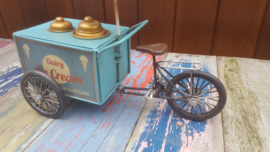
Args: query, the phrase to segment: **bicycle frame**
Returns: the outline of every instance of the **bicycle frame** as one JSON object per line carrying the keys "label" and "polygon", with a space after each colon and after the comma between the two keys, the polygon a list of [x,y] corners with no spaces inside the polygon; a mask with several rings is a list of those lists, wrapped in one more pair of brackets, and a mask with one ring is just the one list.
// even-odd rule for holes
{"label": "bicycle frame", "polygon": [[[162,61],[160,61],[156,62],[156,59],[154,55],[153,56],[153,60],[154,78],[154,84],[153,88],[144,88],[132,87],[120,86],[117,88],[117,92],[121,94],[129,94],[134,95],[143,96],[147,99],[154,97],[157,98],[169,99],[176,100],[187,100],[187,96],[188,97],[192,95],[192,89],[188,90],[188,88],[185,89],[191,93],[189,94],[187,94],[187,93],[180,90],[174,85],[172,83],[164,74],[161,70],[162,70],[166,73],[173,79],[175,77],[165,68],[182,69],[190,70],[190,76],[192,79],[192,71],[196,70],[200,70],[202,69],[202,65],[201,63],[189,62],[180,61],[182,62]],[[173,97],[166,97],[166,88],[164,87],[167,87],[166,83],[173,86],[174,89],[184,97],[185,98]],[[160,74],[163,79],[163,84],[159,82],[159,80],[157,78],[157,72]],[[140,93],[128,91],[125,90],[131,90],[135,91],[136,90],[140,90],[147,91],[147,93]],[[183,63],[187,63],[192,65],[191,66],[190,68],[182,67]],[[172,67],[171,64],[177,63],[181,64],[177,67]],[[167,66],[163,66],[159,65],[161,63],[168,63],[168,65]],[[195,65],[199,65],[199,67],[197,68],[193,66]],[[165,96],[164,94],[165,92]]]}

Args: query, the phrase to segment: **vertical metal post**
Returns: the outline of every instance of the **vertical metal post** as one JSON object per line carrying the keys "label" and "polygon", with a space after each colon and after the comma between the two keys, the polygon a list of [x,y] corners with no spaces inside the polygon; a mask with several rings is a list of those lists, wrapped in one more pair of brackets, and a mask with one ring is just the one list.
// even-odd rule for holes
{"label": "vertical metal post", "polygon": [[[157,84],[158,79],[157,81],[156,76],[156,59],[154,54],[153,56],[153,63],[154,75],[154,79],[155,83],[154,84]],[[154,88],[155,90],[157,86],[157,85],[155,85]]]}
{"label": "vertical metal post", "polygon": [[114,4],[115,16],[117,28],[117,33],[120,37],[121,34],[120,31],[120,27],[119,14],[117,0],[114,0]]}
{"label": "vertical metal post", "polygon": [[192,72],[194,71],[190,70],[190,96],[192,96],[193,84]]}

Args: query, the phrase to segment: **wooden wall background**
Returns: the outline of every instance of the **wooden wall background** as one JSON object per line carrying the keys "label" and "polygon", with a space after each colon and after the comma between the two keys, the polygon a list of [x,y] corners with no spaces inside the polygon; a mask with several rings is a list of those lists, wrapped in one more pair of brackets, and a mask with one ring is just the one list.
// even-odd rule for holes
{"label": "wooden wall background", "polygon": [[[120,24],[130,27],[147,18],[150,22],[141,31],[132,38],[132,49],[138,45],[156,43],[162,42],[168,44],[170,52],[210,55],[230,56],[254,58],[266,59],[270,59],[270,11],[269,0],[118,0],[120,17]],[[12,38],[12,32],[23,29],[55,19],[58,16],[81,19],[88,15],[102,22],[115,24],[113,5],[113,0],[0,0],[0,38]]]}

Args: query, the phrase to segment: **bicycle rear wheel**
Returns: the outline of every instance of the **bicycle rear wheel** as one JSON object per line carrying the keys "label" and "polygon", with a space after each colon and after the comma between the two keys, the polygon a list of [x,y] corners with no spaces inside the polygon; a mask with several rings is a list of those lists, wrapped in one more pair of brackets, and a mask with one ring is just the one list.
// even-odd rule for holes
{"label": "bicycle rear wheel", "polygon": [[[191,79],[190,76],[190,71],[186,71],[175,76],[171,81],[174,86],[181,91],[182,91],[182,95],[171,85],[168,86],[166,90],[166,96],[171,97],[178,97],[184,100],[170,100],[172,99],[167,100],[170,107],[179,115],[184,118],[192,120],[199,121],[205,120],[211,118],[215,116],[221,112],[225,105],[227,96],[226,97],[226,92],[225,88],[218,78],[208,73],[201,71],[193,71]],[[192,87],[192,95],[190,93]]]}

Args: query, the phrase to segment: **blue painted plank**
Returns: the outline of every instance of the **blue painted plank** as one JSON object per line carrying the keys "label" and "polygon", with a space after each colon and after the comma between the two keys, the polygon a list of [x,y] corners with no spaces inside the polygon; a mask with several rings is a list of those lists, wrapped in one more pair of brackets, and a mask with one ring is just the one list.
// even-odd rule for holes
{"label": "blue painted plank", "polygon": [[0,96],[5,95],[3,94],[7,93],[10,88],[17,87],[20,82],[21,77],[23,73],[19,61],[16,62],[10,66],[6,68],[1,71],[0,72]]}
{"label": "blue painted plank", "polygon": [[[139,97],[127,95],[120,96],[119,94],[114,93],[106,102],[103,106],[95,105],[78,101],[71,104],[64,116],[58,119],[41,134],[38,139],[31,144],[25,151],[77,151],[81,150],[85,151],[97,151],[105,145],[104,140],[113,141],[116,136],[121,137],[122,134],[125,134],[125,143],[122,149],[124,148],[132,131],[132,127],[126,130],[126,133],[121,132],[115,133],[117,129],[123,130],[126,128],[125,123],[130,122],[134,124],[137,120],[144,104],[146,100],[143,100]],[[150,75],[147,70],[151,67],[149,63],[153,61],[150,55],[147,56],[133,51],[132,54],[132,72],[122,83],[131,86],[146,86],[152,75],[150,71]],[[130,108],[131,104],[135,108]],[[129,112],[135,110],[133,114]]]}

